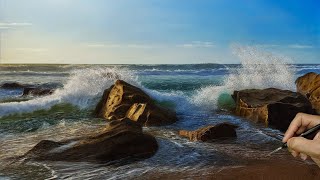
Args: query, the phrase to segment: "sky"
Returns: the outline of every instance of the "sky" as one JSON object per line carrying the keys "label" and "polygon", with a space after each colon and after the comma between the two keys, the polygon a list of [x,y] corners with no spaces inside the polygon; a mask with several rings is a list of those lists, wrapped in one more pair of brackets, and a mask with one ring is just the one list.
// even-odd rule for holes
{"label": "sky", "polygon": [[32,0],[0,0],[0,17],[1,63],[36,63],[119,64],[162,64],[215,63],[239,63],[239,59],[232,53],[232,45],[237,44],[256,47],[262,50],[290,58],[295,63],[320,63],[320,1],[315,0],[182,0]]}

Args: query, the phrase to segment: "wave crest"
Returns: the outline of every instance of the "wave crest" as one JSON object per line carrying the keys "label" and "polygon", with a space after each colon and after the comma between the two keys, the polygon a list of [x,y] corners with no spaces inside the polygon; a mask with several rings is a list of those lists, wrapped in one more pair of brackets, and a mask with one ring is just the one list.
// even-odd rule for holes
{"label": "wave crest", "polygon": [[4,103],[0,104],[0,116],[3,116],[16,113],[21,113],[32,112],[39,109],[50,109],[53,105],[61,103],[68,103],[72,104],[81,108],[86,108],[91,106],[95,104],[97,100],[97,97],[100,97],[105,89],[111,86],[117,79],[121,79],[135,85],[139,84],[135,75],[130,71],[126,69],[122,68],[122,69],[114,67],[115,68],[90,68],[77,70],[73,71],[68,79],[62,88],[57,89],[52,95],[41,97],[27,101],[23,102],[16,102]]}
{"label": "wave crest", "polygon": [[[235,90],[250,89],[262,89],[272,87],[281,89],[285,89],[294,91],[295,87],[294,80],[295,69],[290,65],[291,61],[288,57],[274,55],[274,54],[262,51],[256,47],[248,46],[233,45],[232,47],[233,53],[239,58],[241,63],[241,67],[236,69],[232,69],[228,76],[224,81],[223,86],[208,86],[196,91],[195,95],[191,99],[192,103],[202,107],[206,109],[217,109],[223,102],[219,102],[221,95],[230,94]],[[228,98],[225,100],[230,101]]]}

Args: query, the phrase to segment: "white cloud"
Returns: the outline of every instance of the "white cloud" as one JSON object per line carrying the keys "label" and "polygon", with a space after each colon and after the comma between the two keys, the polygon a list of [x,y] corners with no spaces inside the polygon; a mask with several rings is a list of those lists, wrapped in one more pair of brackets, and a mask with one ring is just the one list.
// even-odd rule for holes
{"label": "white cloud", "polygon": [[287,46],[290,48],[299,49],[309,49],[314,47],[310,45],[296,44],[292,44]]}
{"label": "white cloud", "polygon": [[257,46],[255,47],[266,48],[279,47],[281,46],[277,44],[258,44],[254,46]]}
{"label": "white cloud", "polygon": [[157,45],[141,44],[116,44],[100,43],[91,43],[89,44],[83,44],[87,47],[92,48],[127,48],[144,49],[148,49],[152,48],[161,47]]}
{"label": "white cloud", "polygon": [[299,44],[281,44],[283,45],[277,44],[258,44],[254,45],[255,47],[262,48],[285,48],[300,49],[308,49],[313,48],[315,47],[311,45]]}
{"label": "white cloud", "polygon": [[10,29],[10,27],[4,26],[0,26],[0,30],[3,29]]}
{"label": "white cloud", "polygon": [[178,46],[176,47],[191,48],[209,48],[216,47],[216,45],[214,43],[206,41],[192,41],[194,42],[183,44],[176,45]]}
{"label": "white cloud", "polygon": [[176,45],[172,44],[149,44],[129,43],[127,44],[123,43],[117,44],[119,43],[98,43],[100,42],[94,43],[84,43],[81,45],[90,48],[113,48],[140,49],[146,49],[167,48],[177,47],[188,48],[209,48],[216,47],[216,45],[214,43],[206,41],[193,41],[190,43],[180,44]]}
{"label": "white cloud", "polygon": [[98,44],[86,44],[85,46],[89,47],[90,48],[116,48],[121,46],[117,44],[100,44],[96,43]]}
{"label": "white cloud", "polygon": [[30,26],[33,24],[25,22],[20,23],[14,22],[9,23],[7,22],[0,22],[0,29],[8,29],[20,27]]}
{"label": "white cloud", "polygon": [[154,45],[140,44],[128,44],[127,47],[129,48],[133,48],[144,49],[155,48],[159,46]]}

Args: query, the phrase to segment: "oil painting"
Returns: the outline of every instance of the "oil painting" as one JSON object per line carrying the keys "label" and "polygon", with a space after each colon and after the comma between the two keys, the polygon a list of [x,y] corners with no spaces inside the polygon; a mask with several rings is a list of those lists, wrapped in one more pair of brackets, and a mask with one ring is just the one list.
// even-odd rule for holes
{"label": "oil painting", "polygon": [[211,179],[247,179],[262,180],[320,179],[320,47],[320,1],[314,0],[192,0],[0,0],[0,179]]}

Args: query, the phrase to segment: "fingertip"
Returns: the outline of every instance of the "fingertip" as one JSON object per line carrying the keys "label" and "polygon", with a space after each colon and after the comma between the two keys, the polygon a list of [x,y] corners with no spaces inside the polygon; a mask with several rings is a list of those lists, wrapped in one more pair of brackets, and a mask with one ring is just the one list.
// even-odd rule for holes
{"label": "fingertip", "polygon": [[306,154],[302,153],[299,154],[299,155],[301,159],[305,161],[306,160],[308,156]]}
{"label": "fingertip", "polygon": [[291,150],[291,152],[292,156],[296,158],[299,154],[298,152]]}
{"label": "fingertip", "polygon": [[287,142],[288,139],[286,135],[285,135],[282,140],[283,143]]}
{"label": "fingertip", "polygon": [[286,142],[290,139],[289,138],[293,136],[293,132],[292,134],[288,129],[286,133],[285,133],[283,138],[282,141],[283,142],[285,143]]}

